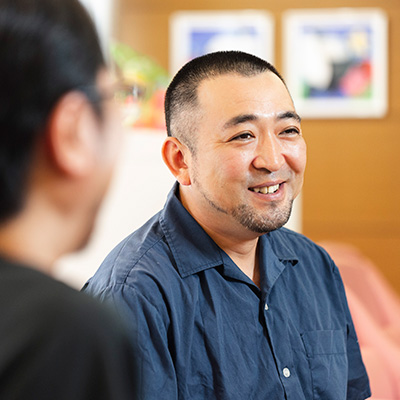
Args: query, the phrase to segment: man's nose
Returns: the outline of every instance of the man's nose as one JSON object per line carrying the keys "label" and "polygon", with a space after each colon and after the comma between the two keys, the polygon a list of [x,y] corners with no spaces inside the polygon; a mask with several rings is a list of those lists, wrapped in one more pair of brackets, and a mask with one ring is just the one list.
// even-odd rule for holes
{"label": "man's nose", "polygon": [[272,133],[267,133],[260,141],[257,147],[256,154],[253,163],[254,168],[259,169],[264,169],[270,172],[278,171],[282,167],[285,162],[282,145],[276,135]]}

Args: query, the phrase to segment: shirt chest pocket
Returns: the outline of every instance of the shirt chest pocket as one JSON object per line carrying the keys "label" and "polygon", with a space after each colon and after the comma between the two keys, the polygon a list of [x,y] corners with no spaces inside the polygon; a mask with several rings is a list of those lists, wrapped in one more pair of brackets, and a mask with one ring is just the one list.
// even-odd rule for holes
{"label": "shirt chest pocket", "polygon": [[347,391],[348,364],[347,360],[345,335],[343,331],[339,330],[328,330],[324,331],[312,331],[304,332],[301,336],[305,349],[310,368],[313,388],[313,399],[317,400],[321,399],[326,400],[345,400]]}

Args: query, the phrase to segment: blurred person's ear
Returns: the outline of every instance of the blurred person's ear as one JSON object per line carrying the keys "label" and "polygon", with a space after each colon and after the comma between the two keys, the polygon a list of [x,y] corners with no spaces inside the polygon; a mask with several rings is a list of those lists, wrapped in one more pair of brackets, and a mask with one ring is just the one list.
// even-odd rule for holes
{"label": "blurred person's ear", "polygon": [[187,186],[191,184],[189,169],[189,165],[188,163],[191,156],[190,150],[175,137],[167,137],[164,142],[162,148],[162,155],[164,162],[167,166],[171,172],[180,184]]}
{"label": "blurred person's ear", "polygon": [[53,166],[61,173],[73,177],[78,178],[86,176],[95,168],[96,152],[98,141],[98,129],[96,116],[92,107],[84,94],[80,92],[74,91],[68,93],[61,98],[56,105],[53,110],[48,121],[46,134],[47,146]]}

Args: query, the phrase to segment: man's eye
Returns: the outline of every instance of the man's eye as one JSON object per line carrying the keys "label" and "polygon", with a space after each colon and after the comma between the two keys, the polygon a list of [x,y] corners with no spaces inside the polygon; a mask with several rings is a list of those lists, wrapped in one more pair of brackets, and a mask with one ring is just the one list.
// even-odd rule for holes
{"label": "man's eye", "polygon": [[283,131],[282,134],[287,135],[298,135],[300,134],[300,130],[298,128],[292,127],[293,128],[289,128]]}
{"label": "man's eye", "polygon": [[253,138],[253,135],[252,134],[248,132],[243,132],[245,133],[242,133],[232,138],[232,140],[247,140]]}

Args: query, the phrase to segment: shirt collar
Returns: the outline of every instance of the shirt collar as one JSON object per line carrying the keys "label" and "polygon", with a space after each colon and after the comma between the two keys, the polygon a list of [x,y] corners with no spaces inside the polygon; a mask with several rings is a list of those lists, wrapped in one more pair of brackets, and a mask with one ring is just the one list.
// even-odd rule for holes
{"label": "shirt collar", "polygon": [[196,273],[206,269],[215,267],[223,264],[221,250],[217,245],[183,206],[178,197],[179,185],[177,181],[169,194],[165,205],[160,216],[160,223],[164,232],[177,266],[178,271],[182,278]]}
{"label": "shirt collar", "polygon": [[[218,246],[183,206],[178,197],[179,187],[179,183],[176,182],[169,194],[163,210],[160,215],[160,222],[168,243],[176,263],[179,274],[183,278],[201,271],[207,269],[222,265],[224,264],[223,257],[223,252]],[[289,261],[293,265],[297,264],[298,258],[286,244],[278,230],[260,237],[261,242],[265,240],[270,242],[270,246],[266,246],[271,249],[280,261]],[[262,248],[266,248],[265,244]]]}
{"label": "shirt collar", "polygon": [[294,266],[298,263],[299,259],[298,255],[296,253],[295,249],[291,248],[290,244],[291,242],[287,239],[287,234],[295,234],[295,233],[285,228],[281,228],[271,232],[262,236],[259,240],[269,240],[270,245],[272,250],[276,256],[281,262],[285,261],[289,262]]}

